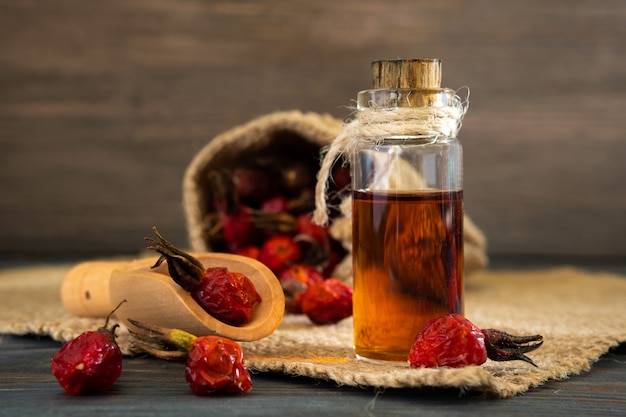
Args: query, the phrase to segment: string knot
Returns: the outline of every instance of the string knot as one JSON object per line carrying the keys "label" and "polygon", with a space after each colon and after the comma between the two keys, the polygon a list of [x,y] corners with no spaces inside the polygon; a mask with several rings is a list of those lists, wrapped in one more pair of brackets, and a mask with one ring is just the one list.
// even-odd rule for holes
{"label": "string knot", "polygon": [[319,225],[326,225],[328,221],[328,210],[326,200],[329,176],[334,164],[340,156],[346,161],[350,159],[358,145],[364,142],[374,145],[389,137],[404,135],[427,137],[437,140],[441,138],[452,138],[456,137],[461,127],[463,118],[469,108],[469,89],[466,88],[466,98],[461,98],[457,93],[447,106],[395,107],[391,109],[372,107],[358,110],[352,120],[345,124],[338,135],[328,148],[321,165],[317,178],[315,201],[316,205],[312,220]]}

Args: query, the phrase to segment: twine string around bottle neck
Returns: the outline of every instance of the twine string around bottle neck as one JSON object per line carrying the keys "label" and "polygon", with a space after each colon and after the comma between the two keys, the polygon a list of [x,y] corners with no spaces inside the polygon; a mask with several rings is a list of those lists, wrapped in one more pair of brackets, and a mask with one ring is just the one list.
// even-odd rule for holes
{"label": "twine string around bottle neck", "polygon": [[390,109],[372,107],[358,110],[355,114],[354,119],[344,125],[341,131],[328,148],[325,155],[318,173],[315,194],[315,210],[313,214],[313,221],[319,225],[328,225],[328,212],[327,201],[328,182],[333,166],[341,156],[345,163],[350,160],[358,145],[364,142],[374,146],[386,138],[404,135],[430,137],[434,139],[456,137],[469,106],[469,89],[465,87],[465,98],[460,98],[458,89],[453,100],[446,106],[398,107]]}

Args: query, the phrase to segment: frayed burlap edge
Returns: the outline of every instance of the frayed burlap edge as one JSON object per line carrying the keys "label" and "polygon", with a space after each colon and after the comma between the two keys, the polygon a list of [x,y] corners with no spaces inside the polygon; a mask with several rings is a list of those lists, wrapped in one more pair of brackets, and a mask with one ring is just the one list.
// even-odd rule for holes
{"label": "frayed burlap edge", "polygon": [[[626,341],[626,312],[623,308],[623,301],[626,297],[626,278],[606,273],[591,273],[566,267],[548,270],[528,271],[478,271],[468,285],[466,292],[466,315],[481,328],[493,327],[518,334],[543,334],[545,344],[530,355],[539,367],[535,368],[523,362],[488,362],[482,365],[458,369],[412,369],[404,367],[368,364],[357,360],[352,351],[352,323],[350,318],[332,326],[315,326],[303,316],[286,316],[278,330],[266,338],[255,342],[242,343],[248,368],[254,372],[277,372],[332,381],[344,386],[391,388],[421,388],[425,387],[456,388],[462,391],[477,391],[504,398],[520,394],[549,380],[563,380],[588,370],[610,348]],[[1,334],[49,336],[58,341],[70,340],[85,330],[94,330],[104,324],[104,319],[84,319],[72,316],[63,309],[59,294],[61,281],[72,265],[44,265],[35,267],[0,270],[0,295],[3,301],[0,329]],[[127,329],[122,326],[117,332],[119,345],[126,354],[131,353]]]}
{"label": "frayed burlap edge", "polygon": [[[183,204],[190,247],[196,252],[212,251],[205,237],[206,231],[204,221],[208,190],[202,189],[202,176],[206,174],[208,168],[222,168],[238,161],[243,154],[256,151],[270,149],[276,152],[281,152],[275,141],[281,132],[290,132],[293,140],[316,145],[321,149],[331,143],[341,131],[343,123],[329,115],[293,110],[265,115],[224,132],[212,139],[196,154],[185,171],[183,182]],[[464,260],[465,272],[467,276],[485,267],[489,263],[486,251],[487,242],[485,236],[469,217],[464,215]],[[331,226],[331,234],[340,241],[347,250],[351,249],[351,202],[347,198],[341,208],[343,216],[335,220]],[[351,256],[347,256],[335,271],[334,275],[345,281],[350,281],[352,274]]]}

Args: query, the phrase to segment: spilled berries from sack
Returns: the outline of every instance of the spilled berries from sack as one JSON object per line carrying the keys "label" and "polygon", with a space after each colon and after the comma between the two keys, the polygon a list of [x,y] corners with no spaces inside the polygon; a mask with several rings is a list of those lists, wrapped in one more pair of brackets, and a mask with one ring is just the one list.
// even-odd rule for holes
{"label": "spilled berries from sack", "polygon": [[309,236],[315,240],[318,244],[325,245],[329,242],[331,238],[329,232],[328,227],[318,225],[313,222],[312,214],[306,213],[298,216],[295,220],[295,225],[297,233],[301,235]]}
{"label": "spilled berries from sack", "polygon": [[96,331],[87,331],[82,333],[74,339],[64,344],[61,348],[51,359],[51,371],[67,394],[73,396],[91,394],[107,391],[120,377],[122,369],[122,354],[115,340],[115,331],[118,325],[113,326],[109,330],[108,325],[110,317],[117,308],[106,318],[104,326]]}
{"label": "spilled berries from sack", "polygon": [[163,261],[167,261],[168,270],[172,279],[184,289],[189,292],[193,299],[208,313],[222,322],[232,325],[243,325],[250,321],[255,303],[261,302],[261,298],[251,281],[245,275],[220,267],[205,268],[200,261],[189,254],[175,247],[169,242],[163,238],[155,227],[153,230],[158,239],[145,238],[152,245],[147,248],[161,254],[153,267],[158,267]]}
{"label": "spilled berries from sack", "polygon": [[302,312],[301,305],[301,296],[309,286],[320,283],[324,281],[324,276],[314,268],[310,266],[302,264],[295,264],[282,271],[278,278],[285,296],[285,308],[288,313],[297,314]]}
{"label": "spilled berries from sack", "polygon": [[488,358],[497,361],[521,360],[536,366],[534,362],[524,354],[536,349],[542,345],[543,339],[541,335],[523,336],[517,336],[493,329],[480,329],[465,317],[459,314],[451,314],[429,321],[416,337],[408,357],[409,365],[414,368],[423,367],[460,367],[472,365],[482,365]]}
{"label": "spilled berries from sack", "polygon": [[135,348],[162,359],[171,360],[185,360],[185,377],[188,384],[193,393],[200,396],[222,393],[232,393],[241,394],[249,392],[252,388],[252,380],[244,364],[244,357],[243,352],[239,344],[227,338],[216,336],[203,336],[199,337],[178,329],[171,329],[150,325],[130,319],[128,320],[136,329],[129,329],[132,337],[131,342]]}
{"label": "spilled berries from sack", "polygon": [[291,236],[283,235],[277,235],[269,238],[262,246],[259,256],[259,260],[272,270],[275,274],[279,274],[286,268],[300,261],[302,256],[301,249]]}
{"label": "spilled berries from sack", "polygon": [[317,324],[331,324],[336,323],[352,315],[352,288],[346,284],[335,278],[329,278],[320,283],[309,286],[305,292],[301,295],[300,306],[303,313],[307,315],[311,321]]}

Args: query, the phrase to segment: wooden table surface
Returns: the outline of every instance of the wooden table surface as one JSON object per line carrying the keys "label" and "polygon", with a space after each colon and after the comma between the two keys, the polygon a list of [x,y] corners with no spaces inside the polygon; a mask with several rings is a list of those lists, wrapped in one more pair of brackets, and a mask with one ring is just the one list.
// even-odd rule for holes
{"label": "wooden table surface", "polygon": [[251,416],[349,415],[358,416],[458,416],[508,416],[621,416],[626,415],[626,350],[624,346],[606,355],[587,373],[562,381],[553,381],[534,389],[521,396],[505,399],[495,399],[472,393],[461,394],[456,390],[440,390],[388,389],[382,392],[372,389],[339,387],[334,383],[277,374],[253,374],[253,390],[246,395],[232,396],[197,397],[192,394],[184,380],[183,364],[164,361],[148,357],[124,359],[122,376],[109,392],[96,396],[72,397],[66,395],[50,372],[49,360],[62,344],[46,338],[3,336],[0,348],[0,416],[26,416],[81,415],[170,416],[174,415]]}
{"label": "wooden table surface", "polygon": [[[408,415],[433,416],[530,416],[593,416],[626,416],[626,343],[605,355],[586,373],[561,381],[551,381],[519,396],[507,399],[496,399],[473,393],[462,393],[455,389],[389,389],[382,391],[369,388],[338,387],[335,383],[280,374],[253,373],[253,389],[249,394],[238,396],[195,397],[185,383],[183,365],[148,357],[125,358],[122,375],[110,391],[100,395],[81,397],[68,397],[51,374],[49,364],[50,358],[60,349],[61,343],[42,337],[0,335],[0,416],[26,416],[81,415],[170,416],[179,413],[184,416],[207,415],[216,416],[333,415],[370,416]],[[614,265],[611,270],[626,274],[625,265]],[[534,262],[533,266],[550,264]],[[597,269],[598,265],[590,265],[590,269]],[[506,266],[515,265],[506,260]]]}

